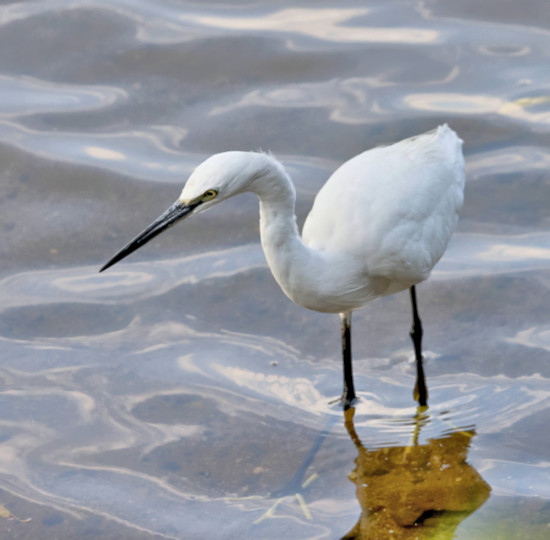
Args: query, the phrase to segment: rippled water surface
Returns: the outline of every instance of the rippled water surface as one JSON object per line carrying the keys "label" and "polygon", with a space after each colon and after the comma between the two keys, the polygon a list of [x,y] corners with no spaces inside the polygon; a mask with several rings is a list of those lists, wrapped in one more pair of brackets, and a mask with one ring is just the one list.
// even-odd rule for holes
{"label": "rippled water surface", "polygon": [[[456,482],[469,475],[479,488],[476,506],[454,508],[454,538],[547,539],[550,521],[549,435],[550,376],[550,21],[545,0],[500,1],[198,2],[159,0],[38,0],[0,3],[0,396],[0,533],[3,538],[335,539],[344,536],[358,521],[368,478],[381,475],[364,465],[416,446],[423,455],[408,450],[396,461],[417,460],[458,437],[443,469],[468,463]],[[341,390],[339,318],[297,308],[277,289],[259,245],[257,200],[243,195],[171,230],[107,273],[97,274],[98,267],[174,201],[190,171],[209,154],[231,149],[265,149],[277,154],[296,182],[298,222],[302,224],[317,190],[339,163],[367,148],[429,130],[445,121],[464,138],[468,185],[463,216],[447,252],[428,282],[418,286],[431,408],[418,416],[412,396],[414,368],[409,340],[410,310],[407,293],[374,302],[354,316],[354,357],[359,400],[353,426],[333,401]]]}

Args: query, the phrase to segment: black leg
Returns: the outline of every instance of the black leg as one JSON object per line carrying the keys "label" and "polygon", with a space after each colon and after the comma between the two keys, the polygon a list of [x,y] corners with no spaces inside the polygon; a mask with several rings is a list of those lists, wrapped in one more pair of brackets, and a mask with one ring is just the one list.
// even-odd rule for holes
{"label": "black leg", "polygon": [[410,335],[414,345],[416,361],[417,375],[417,379],[414,392],[414,397],[418,402],[420,406],[426,406],[427,402],[428,394],[423,367],[422,344],[422,337],[423,333],[421,321],[418,314],[415,286],[411,286],[410,291],[413,316],[413,322]]}
{"label": "black leg", "polygon": [[349,409],[356,398],[353,380],[351,341],[351,312],[340,313],[341,323],[342,342],[343,364],[343,374],[344,376],[342,402],[344,410]]}

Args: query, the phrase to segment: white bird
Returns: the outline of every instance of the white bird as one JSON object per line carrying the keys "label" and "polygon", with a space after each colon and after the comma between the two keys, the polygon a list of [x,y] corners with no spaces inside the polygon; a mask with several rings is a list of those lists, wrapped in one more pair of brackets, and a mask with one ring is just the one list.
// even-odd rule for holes
{"label": "white bird", "polygon": [[341,320],[344,373],[343,405],[347,410],[355,399],[351,357],[351,312],[378,298],[410,288],[413,313],[412,338],[415,350],[417,370],[415,397],[422,406],[427,404],[427,391],[423,374],[421,345],[422,329],[417,307],[415,285],[425,280],[444,253],[458,220],[458,215],[463,203],[464,179],[464,162],[461,139],[445,124],[434,130],[393,144],[368,150],[352,158],[335,171],[317,195],[300,237],[295,218],[295,191],[292,181],[281,164],[270,155],[263,153],[233,151],[213,155],[197,167],[190,176],[178,200],[146,229],[102,267],[102,271],[113,265],[186,216],[199,213],[232,196],[245,192],[255,192],[260,201],[260,225],[261,243],[269,266],[277,282],[288,297],[297,304],[312,310],[340,314]]}

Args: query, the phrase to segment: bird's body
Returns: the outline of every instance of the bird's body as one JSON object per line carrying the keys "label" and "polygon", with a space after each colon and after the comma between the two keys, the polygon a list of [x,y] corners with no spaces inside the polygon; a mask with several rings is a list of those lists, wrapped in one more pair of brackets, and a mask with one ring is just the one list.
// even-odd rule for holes
{"label": "bird's body", "polygon": [[462,142],[452,130],[445,125],[430,132],[390,145],[366,151],[349,160],[336,170],[317,195],[300,237],[295,218],[295,191],[291,180],[281,164],[270,155],[251,152],[227,152],[214,155],[197,167],[188,180],[178,201],[104,266],[102,270],[117,262],[183,217],[204,210],[218,202],[242,192],[253,191],[260,198],[260,229],[262,246],[269,266],[275,278],[288,297],[301,306],[323,312],[340,313],[349,319],[349,314],[375,298],[405,290],[426,279],[444,252],[456,225],[463,200],[464,178],[464,162],[461,149]]}
{"label": "bird's body", "polygon": [[[319,262],[298,288],[278,280],[284,291],[292,290],[289,297],[298,304],[311,309],[326,312],[341,312],[358,309],[375,298],[404,290],[426,279],[434,266],[441,257],[456,226],[463,199],[464,179],[464,163],[461,151],[461,142],[453,131],[444,126],[437,130],[387,146],[366,151],[348,161],[335,171],[317,195],[312,209],[305,222],[302,235],[304,244],[317,253]],[[277,263],[269,262],[273,271]],[[276,252],[268,261],[278,258]],[[266,253],[270,249],[263,242]]]}

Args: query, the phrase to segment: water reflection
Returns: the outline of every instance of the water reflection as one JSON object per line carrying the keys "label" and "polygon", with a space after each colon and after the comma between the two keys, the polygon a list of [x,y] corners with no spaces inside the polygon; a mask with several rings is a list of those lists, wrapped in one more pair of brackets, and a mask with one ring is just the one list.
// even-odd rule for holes
{"label": "water reflection", "polygon": [[[432,93],[412,93],[403,97],[403,105],[405,109],[414,109],[419,111],[442,112],[454,114],[458,111],[464,114],[474,115],[479,114],[496,114],[504,116],[512,120],[539,125],[549,123],[550,119],[547,106],[549,97],[545,94],[529,97],[523,97],[513,100],[508,100],[489,95],[477,95],[473,94],[467,95],[456,93],[440,92]],[[534,108],[539,105],[539,109]]]}
{"label": "water reflection", "polygon": [[345,426],[358,451],[356,467],[349,477],[357,486],[356,493],[362,512],[358,522],[341,540],[390,538],[407,539],[452,539],[457,526],[469,515],[482,506],[489,496],[491,489],[476,470],[466,462],[470,443],[475,434],[473,428],[466,431],[458,430],[429,440],[424,444],[419,444],[420,428],[429,420],[429,416],[420,410],[417,414],[412,443],[405,446],[369,448],[362,443],[355,429],[353,420],[355,412],[353,408],[345,412]]}
{"label": "water reflection", "polygon": [[24,77],[15,77],[0,75],[0,118],[24,117],[44,113],[50,114],[89,111],[119,105],[128,99],[128,95],[123,89],[112,86],[98,85],[75,85],[52,82],[28,76]]}
{"label": "water reflection", "polygon": [[184,128],[173,128],[165,126],[158,126],[141,130],[124,131],[114,134],[94,134],[69,131],[48,132],[12,121],[0,121],[0,143],[9,143],[36,156],[54,158],[60,162],[84,164],[96,167],[100,164],[102,168],[118,173],[131,175],[135,177],[158,182],[173,180],[179,184],[182,178],[186,178],[192,169],[193,159],[191,155],[176,151],[174,145],[186,137],[188,131]]}
{"label": "water reflection", "polygon": [[385,27],[367,26],[363,24],[354,25],[350,22],[367,16],[371,10],[362,8],[342,8],[336,9],[302,9],[296,8],[279,10],[267,15],[263,14],[259,17],[248,16],[244,17],[227,16],[223,17],[198,15],[189,18],[198,24],[208,27],[224,29],[233,29],[241,31],[266,31],[292,33],[331,42],[346,43],[395,43],[424,44],[437,42],[440,36],[438,30],[403,27]]}

